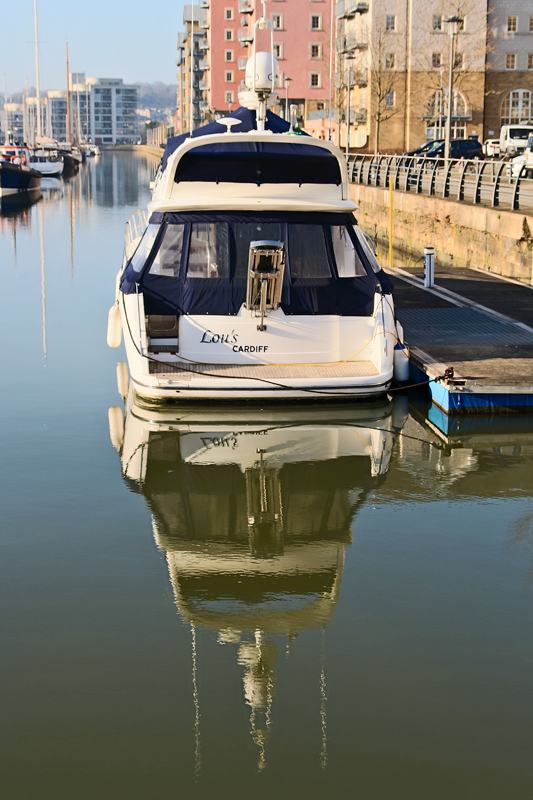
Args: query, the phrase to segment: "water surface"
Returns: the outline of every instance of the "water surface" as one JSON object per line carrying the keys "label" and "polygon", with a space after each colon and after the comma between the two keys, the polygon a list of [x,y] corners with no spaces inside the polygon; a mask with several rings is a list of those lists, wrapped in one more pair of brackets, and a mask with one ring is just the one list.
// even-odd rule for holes
{"label": "water surface", "polygon": [[[3,454],[1,557],[2,653],[1,661],[3,792],[11,800],[190,798],[306,797],[522,799],[530,796],[532,779],[533,431],[530,419],[446,426],[434,411],[406,405],[404,399],[350,407],[311,406],[267,409],[195,407],[162,412],[140,408],[117,393],[116,366],[125,354],[105,346],[106,323],[122,253],[124,221],[148,200],[153,163],[129,153],[105,153],[71,178],[45,186],[40,202],[0,218],[1,303]],[[110,416],[125,422],[110,442],[108,409],[119,406]]]}

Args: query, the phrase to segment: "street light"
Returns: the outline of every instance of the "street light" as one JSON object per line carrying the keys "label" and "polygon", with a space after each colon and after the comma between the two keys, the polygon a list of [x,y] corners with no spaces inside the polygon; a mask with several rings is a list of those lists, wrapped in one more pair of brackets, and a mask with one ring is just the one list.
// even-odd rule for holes
{"label": "street light", "polygon": [[289,121],[289,85],[292,78],[288,77],[285,77],[284,80],[285,84],[286,98],[285,113],[285,117],[286,121]]}
{"label": "street light", "polygon": [[[347,157],[349,154],[350,130],[350,116],[351,108],[350,110],[351,90],[351,64],[349,62],[348,71],[348,76],[347,99],[347,132],[346,147],[345,149]],[[354,59],[354,55],[347,55],[345,59],[350,62]]]}
{"label": "street light", "polygon": [[451,136],[451,127],[453,108],[453,90],[454,70],[456,46],[456,37],[458,36],[459,26],[463,22],[463,18],[456,16],[451,16],[443,21],[449,23],[450,47],[449,80],[448,89],[448,103],[445,134],[445,149],[444,153],[446,159],[451,156],[450,150]]}

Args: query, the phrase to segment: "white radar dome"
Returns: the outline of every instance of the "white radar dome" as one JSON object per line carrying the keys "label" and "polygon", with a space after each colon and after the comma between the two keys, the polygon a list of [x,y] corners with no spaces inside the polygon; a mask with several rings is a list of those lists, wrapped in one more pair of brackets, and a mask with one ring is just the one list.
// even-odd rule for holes
{"label": "white radar dome", "polygon": [[[264,91],[272,90],[276,85],[279,77],[279,68],[277,59],[272,57],[270,53],[261,51],[249,58],[246,67],[245,83],[249,90]],[[255,63],[255,88],[254,85],[254,61]]]}

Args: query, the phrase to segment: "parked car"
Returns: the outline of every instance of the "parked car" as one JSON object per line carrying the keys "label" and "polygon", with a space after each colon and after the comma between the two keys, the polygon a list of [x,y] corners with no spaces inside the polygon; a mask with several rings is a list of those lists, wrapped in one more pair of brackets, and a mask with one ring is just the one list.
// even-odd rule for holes
{"label": "parked car", "polygon": [[432,140],[425,143],[419,147],[413,150],[404,153],[404,156],[408,156],[423,155],[433,148],[438,143],[444,143],[444,139],[438,139],[436,140]]}
{"label": "parked car", "polygon": [[[476,139],[457,139],[451,140],[450,147],[450,157],[457,160],[461,159],[470,160],[484,159],[484,156],[481,143]],[[426,158],[444,158],[445,142],[436,142],[433,148],[422,156]]]}
{"label": "parked car", "polygon": [[500,154],[500,139],[488,139],[483,143],[483,147],[482,147],[484,155],[489,156],[496,156]]}

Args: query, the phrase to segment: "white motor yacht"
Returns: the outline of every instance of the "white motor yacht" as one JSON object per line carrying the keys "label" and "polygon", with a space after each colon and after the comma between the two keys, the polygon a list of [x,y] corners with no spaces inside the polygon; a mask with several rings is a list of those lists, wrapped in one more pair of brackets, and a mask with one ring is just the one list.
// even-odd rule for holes
{"label": "white motor yacht", "polygon": [[138,396],[155,401],[201,399],[324,399],[328,397],[366,397],[385,393],[393,381],[395,352],[404,361],[401,379],[406,380],[402,331],[395,318],[391,283],[357,223],[355,202],[351,201],[345,157],[333,143],[293,132],[289,124],[266,109],[280,101],[275,91],[277,64],[271,53],[256,52],[248,62],[246,80],[249,90],[238,95],[242,106],[231,117],[213,122],[188,134],[169,139],[154,185],[147,211],[140,213],[127,224],[125,254],[108,323],[108,344],[118,347],[123,331],[131,379]]}
{"label": "white motor yacht", "polygon": [[47,137],[37,137],[35,148],[31,148],[30,163],[32,168],[38,170],[43,177],[47,177],[58,176],[62,174],[64,167],[64,162],[55,142]]}

